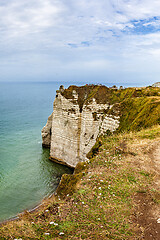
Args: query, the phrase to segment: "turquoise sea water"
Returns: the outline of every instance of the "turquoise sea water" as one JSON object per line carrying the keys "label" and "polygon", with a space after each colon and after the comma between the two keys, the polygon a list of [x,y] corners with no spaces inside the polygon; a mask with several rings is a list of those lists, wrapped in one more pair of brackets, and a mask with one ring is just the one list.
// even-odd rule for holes
{"label": "turquoise sea water", "polygon": [[46,123],[48,117],[51,113],[53,108],[53,102],[56,91],[59,87],[59,84],[53,83],[0,83],[0,221],[7,219],[26,209],[29,209],[35,206],[46,196],[52,193],[56,188],[62,174],[66,172],[69,173],[69,169],[49,161],[48,159],[49,155],[49,150],[45,149],[42,149],[41,134],[41,129]]}

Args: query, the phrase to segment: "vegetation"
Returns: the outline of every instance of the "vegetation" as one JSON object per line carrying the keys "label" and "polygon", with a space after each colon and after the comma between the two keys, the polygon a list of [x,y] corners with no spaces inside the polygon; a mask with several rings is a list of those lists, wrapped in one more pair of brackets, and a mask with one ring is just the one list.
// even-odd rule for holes
{"label": "vegetation", "polygon": [[125,131],[136,130],[136,131],[140,130],[144,128],[150,127],[156,124],[160,124],[160,97],[155,98],[149,97],[141,97],[137,98],[125,99],[121,104],[121,113],[119,131]]}
{"label": "vegetation", "polygon": [[15,239],[57,239],[88,239],[115,239],[119,240],[130,239],[158,239],[159,233],[159,226],[157,222],[160,199],[160,193],[156,182],[160,181],[157,169],[159,163],[153,160],[153,154],[159,145],[160,137],[160,104],[160,97],[159,88],[130,88],[118,90],[108,88],[104,86],[87,85],[82,87],[71,86],[62,93],[65,97],[73,100],[72,91],[76,90],[78,94],[78,103],[81,110],[84,104],[88,104],[94,96],[98,103],[107,103],[114,106],[106,111],[105,114],[120,115],[120,125],[116,133],[106,132],[106,135],[98,138],[95,145],[88,154],[89,161],[84,163],[79,163],[76,167],[73,175],[64,174],[55,194],[51,198],[44,200],[42,205],[38,209],[33,212],[26,212],[19,215],[19,220],[6,222],[0,226],[0,239],[4,240]]}
{"label": "vegetation", "polygon": [[[94,85],[84,85],[86,86],[79,87],[75,86],[71,86],[62,93],[65,97],[69,99],[73,99],[72,91],[75,90],[78,94],[78,103],[81,110],[84,104],[90,103],[91,99],[95,98],[97,103],[104,103],[102,104],[108,103],[109,105],[113,105],[113,107],[105,112],[105,114],[111,115],[120,115],[120,125],[118,131],[119,132],[134,130],[140,130],[144,128],[150,127],[156,124],[160,124],[160,92],[159,88],[152,87],[140,88],[134,88],[118,89],[120,90],[108,88],[106,86]],[[96,115],[96,114],[92,116],[96,119]]]}
{"label": "vegetation", "polygon": [[88,163],[80,163],[77,167],[73,175],[64,175],[56,195],[44,201],[43,205],[36,211],[32,213],[26,212],[19,216],[19,220],[13,222],[9,222],[1,226],[0,231],[1,239],[81,239],[140,239],[144,236],[144,239],[149,239],[147,233],[155,237],[152,239],[158,239],[158,227],[148,230],[153,222],[153,215],[151,222],[144,222],[150,218],[145,216],[149,212],[150,216],[159,207],[160,199],[160,194],[155,184],[155,182],[159,176],[155,172],[154,165],[150,163],[150,155],[160,139],[160,126],[157,126],[137,132],[123,133],[118,133],[113,135],[101,137],[99,140],[101,143],[98,149],[98,154],[91,157]]}

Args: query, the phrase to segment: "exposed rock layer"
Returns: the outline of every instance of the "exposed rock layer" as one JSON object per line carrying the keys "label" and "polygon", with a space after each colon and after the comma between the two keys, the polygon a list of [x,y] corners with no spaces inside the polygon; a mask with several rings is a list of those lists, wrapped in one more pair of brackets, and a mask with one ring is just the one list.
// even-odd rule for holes
{"label": "exposed rock layer", "polygon": [[46,147],[50,147],[51,141],[51,136],[52,124],[52,120],[53,112],[48,118],[48,120],[45,126],[43,127],[42,132],[42,141],[43,139],[42,143],[42,146]]}
{"label": "exposed rock layer", "polygon": [[[42,130],[42,142],[43,146],[50,146],[50,158],[62,164],[67,165],[71,167],[75,167],[78,162],[86,160],[86,155],[91,149],[94,145],[98,136],[104,133],[108,130],[112,132],[118,128],[119,124],[119,117],[114,114],[109,113],[113,106],[108,103],[97,103],[96,99],[87,93],[82,98],[82,94],[75,90],[72,90],[72,94],[65,96],[63,87],[60,87],[58,92],[54,101],[53,112],[48,119],[46,126]],[[87,100],[89,95],[89,101]]]}
{"label": "exposed rock layer", "polygon": [[160,82],[157,82],[153,84],[152,87],[159,87],[160,89]]}

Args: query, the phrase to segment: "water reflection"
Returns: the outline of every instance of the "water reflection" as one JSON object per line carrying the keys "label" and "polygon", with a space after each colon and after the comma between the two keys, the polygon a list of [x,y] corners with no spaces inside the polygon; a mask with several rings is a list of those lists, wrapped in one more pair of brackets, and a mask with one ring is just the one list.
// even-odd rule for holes
{"label": "water reflection", "polygon": [[[27,156],[27,151],[24,156],[19,155],[18,163],[14,171],[10,171],[8,176],[6,175],[2,183],[4,184],[0,184],[0,208],[1,210],[0,221],[4,220],[8,218],[13,217],[26,209],[31,209],[40,203],[43,198],[49,195],[55,191],[58,185],[61,178],[62,174],[66,173],[71,174],[72,170],[65,166],[60,165],[49,160],[49,149],[44,149],[39,146],[39,150],[37,149],[36,153],[31,151]],[[1,179],[1,173],[0,171],[0,181]]]}
{"label": "water reflection", "polygon": [[[73,172],[74,171],[66,166],[61,165],[49,160],[49,149],[43,148],[42,147],[42,152],[40,162],[41,166],[40,170],[41,169],[40,173],[46,183],[46,184],[48,188],[48,195],[50,191],[51,192],[54,192],[56,189],[60,181],[61,177],[64,173],[72,174]],[[47,175],[47,180],[46,178]]]}

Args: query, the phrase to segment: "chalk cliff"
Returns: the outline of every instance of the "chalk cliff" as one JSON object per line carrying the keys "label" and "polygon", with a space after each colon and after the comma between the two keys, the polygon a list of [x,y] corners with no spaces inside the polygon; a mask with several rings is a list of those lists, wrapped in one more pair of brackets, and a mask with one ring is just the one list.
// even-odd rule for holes
{"label": "chalk cliff", "polygon": [[112,132],[118,128],[119,124],[119,119],[118,112],[114,112],[114,115],[112,110],[113,106],[107,98],[107,95],[101,96],[105,86],[86,86],[80,87],[72,86],[65,90],[62,85],[57,93],[53,106],[53,113],[49,117],[46,126],[42,130],[42,142],[43,146],[50,147],[50,158],[53,160],[71,167],[75,167],[78,162],[87,160],[86,155],[91,149],[94,145],[98,136],[105,133],[108,130]]}
{"label": "chalk cliff", "polygon": [[159,87],[160,89],[160,82],[157,82],[153,84],[152,87]]}

